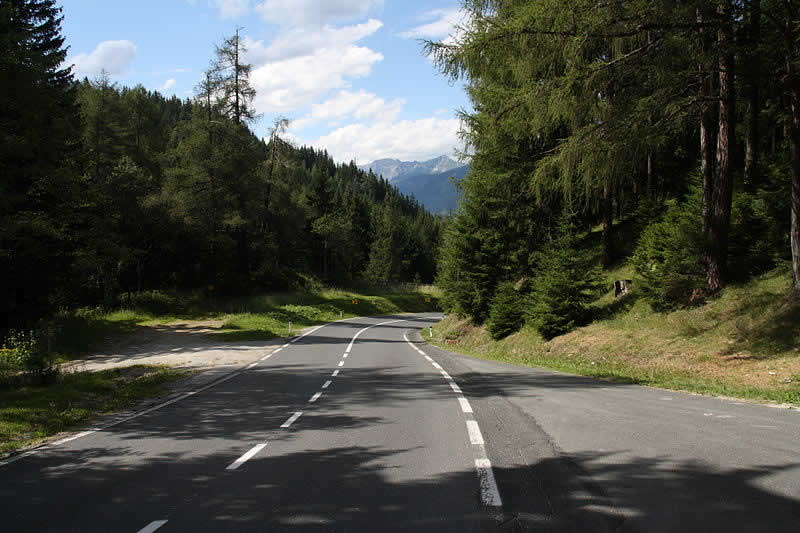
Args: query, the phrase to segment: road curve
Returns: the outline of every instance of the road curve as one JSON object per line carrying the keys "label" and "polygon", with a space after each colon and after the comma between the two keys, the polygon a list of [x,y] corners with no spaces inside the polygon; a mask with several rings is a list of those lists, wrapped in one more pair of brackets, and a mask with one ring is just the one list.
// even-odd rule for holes
{"label": "road curve", "polygon": [[435,323],[434,314],[344,320],[331,324],[264,354],[264,359],[204,390],[193,391],[176,402],[28,456],[0,468],[0,499],[6,509],[4,526],[14,531],[409,531],[494,531],[497,524],[497,495],[487,457],[475,455],[484,445],[473,442],[480,430],[471,413],[466,413],[452,382],[403,337],[413,330]]}
{"label": "road curve", "polygon": [[800,521],[800,412],[608,382],[470,358],[437,349],[421,342],[419,330],[437,321],[438,315],[424,314],[350,319],[322,326],[279,347],[265,347],[263,358],[241,370],[109,426],[97,427],[0,467],[0,500],[3,504],[4,531],[126,531],[144,533],[179,531],[417,531],[732,532],[741,531],[798,532]]}

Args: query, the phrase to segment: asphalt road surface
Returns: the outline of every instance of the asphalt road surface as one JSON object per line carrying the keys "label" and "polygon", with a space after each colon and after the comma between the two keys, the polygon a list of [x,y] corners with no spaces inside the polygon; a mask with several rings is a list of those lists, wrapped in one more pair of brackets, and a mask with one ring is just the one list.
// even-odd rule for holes
{"label": "asphalt road surface", "polygon": [[421,342],[419,330],[437,321],[437,314],[350,319],[323,326],[280,347],[265,347],[262,360],[110,425],[98,426],[0,465],[0,505],[3,531],[118,531],[122,532],[217,531],[465,532],[482,531],[800,532],[800,412],[607,382],[469,358],[438,350]]}

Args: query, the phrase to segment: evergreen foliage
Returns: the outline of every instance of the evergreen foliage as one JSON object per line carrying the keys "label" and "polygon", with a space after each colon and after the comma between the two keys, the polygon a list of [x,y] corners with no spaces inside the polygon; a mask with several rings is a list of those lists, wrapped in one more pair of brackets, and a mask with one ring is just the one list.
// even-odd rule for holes
{"label": "evergreen foliage", "polygon": [[498,285],[496,292],[492,300],[487,327],[490,334],[495,340],[504,338],[514,333],[520,329],[524,323],[525,319],[525,314],[523,304],[523,298],[512,282],[503,282]]}
{"label": "evergreen foliage", "polygon": [[368,276],[377,281],[432,282],[436,274],[435,257],[442,221],[380,177],[358,169],[354,163],[338,164],[324,151],[293,146],[281,137],[289,123],[279,117],[266,140],[257,138],[248,127],[253,93],[248,83],[249,66],[241,61],[243,46],[237,35],[225,40],[194,101],[169,98],[141,87],[119,87],[105,76],[76,82],[61,64],[66,57],[60,30],[60,11],[51,0],[14,0],[0,3],[0,66],[4,82],[0,84],[0,170],[0,329],[33,326],[36,320],[61,308],[116,305],[123,296],[128,302],[140,301],[136,294],[165,290],[197,290],[208,296],[234,295],[269,289],[289,289],[318,277],[329,283],[344,283]]}
{"label": "evergreen foliage", "polygon": [[536,255],[537,263],[536,275],[533,279],[528,312],[528,320],[546,340],[563,334],[574,328],[588,323],[591,319],[588,304],[595,299],[603,288],[600,268],[592,264],[592,258],[579,250],[575,228],[569,221],[568,216],[564,216],[553,239]]}
{"label": "evergreen foliage", "polygon": [[642,282],[636,288],[648,298],[655,309],[662,311],[688,305],[691,297],[705,287],[702,234],[697,224],[701,209],[699,193],[693,195],[685,202],[671,206],[662,218],[647,226],[642,234],[632,257],[632,262]]}

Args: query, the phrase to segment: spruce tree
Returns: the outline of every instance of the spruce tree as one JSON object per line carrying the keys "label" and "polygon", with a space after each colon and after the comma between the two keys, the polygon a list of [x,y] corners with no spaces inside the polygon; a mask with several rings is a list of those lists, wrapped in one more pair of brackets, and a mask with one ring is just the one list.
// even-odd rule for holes
{"label": "spruce tree", "polygon": [[61,277],[68,271],[73,245],[67,231],[74,217],[71,201],[79,196],[79,186],[75,176],[75,133],[79,130],[71,69],[63,65],[67,51],[61,31],[61,11],[54,0],[4,0],[0,5],[0,150],[0,276],[0,316],[22,324],[39,315],[71,291],[71,285]]}
{"label": "spruce tree", "polygon": [[599,268],[591,265],[591,256],[578,249],[578,241],[575,228],[566,214],[560,223],[557,233],[548,245],[537,254],[537,266],[534,274],[528,312],[529,320],[546,339],[561,335],[576,327],[583,325],[590,320],[588,304],[597,297],[599,291],[602,287],[602,280]]}

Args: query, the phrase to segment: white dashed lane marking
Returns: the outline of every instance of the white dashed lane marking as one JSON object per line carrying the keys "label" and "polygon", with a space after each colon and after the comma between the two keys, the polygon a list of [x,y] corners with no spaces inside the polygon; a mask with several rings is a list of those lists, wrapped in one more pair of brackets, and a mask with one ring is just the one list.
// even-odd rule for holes
{"label": "white dashed lane marking", "polygon": [[471,405],[461,389],[449,373],[423,351],[417,348],[404,333],[404,339],[412,348],[423,356],[444,378],[455,394],[465,419],[468,434],[472,448],[479,485],[480,497],[483,505],[492,509],[491,514],[497,520],[501,519],[502,501],[493,471],[491,462],[486,455],[485,442],[478,423],[473,416],[473,410]]}
{"label": "white dashed lane marking", "polygon": [[279,427],[283,428],[287,428],[291,426],[303,413],[304,412],[296,412]]}
{"label": "white dashed lane marking", "polygon": [[159,521],[154,521],[149,524],[145,527],[138,531],[138,533],[153,533],[168,522],[167,520],[157,520]]}
{"label": "white dashed lane marking", "polygon": [[265,447],[268,445],[266,443],[262,443],[255,446],[227,467],[226,466],[226,470],[235,470],[237,469],[254,456]]}

